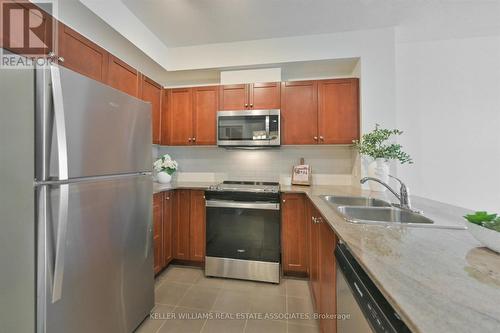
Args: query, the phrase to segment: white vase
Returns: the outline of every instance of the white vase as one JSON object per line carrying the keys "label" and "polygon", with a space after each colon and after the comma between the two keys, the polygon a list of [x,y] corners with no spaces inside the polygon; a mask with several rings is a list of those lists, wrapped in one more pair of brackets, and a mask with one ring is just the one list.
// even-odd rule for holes
{"label": "white vase", "polygon": [[496,252],[500,253],[500,232],[477,225],[473,223],[467,222],[467,226],[470,233],[480,242],[485,246],[490,249]]}
{"label": "white vase", "polygon": [[162,172],[158,172],[157,176],[158,182],[163,184],[167,184],[171,182],[172,176],[167,173],[168,172],[160,171]]}
{"label": "white vase", "polygon": [[[378,158],[369,165],[368,170],[368,176],[376,178],[388,184],[389,178],[389,168],[388,161],[382,158]],[[386,187],[385,187],[378,183],[373,181],[369,181],[369,186],[371,191],[377,191],[382,192],[386,191]]]}

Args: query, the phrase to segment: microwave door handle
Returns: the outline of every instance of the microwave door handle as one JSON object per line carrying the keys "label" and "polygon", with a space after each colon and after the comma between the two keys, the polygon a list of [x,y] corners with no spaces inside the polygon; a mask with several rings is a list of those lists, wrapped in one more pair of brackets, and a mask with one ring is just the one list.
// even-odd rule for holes
{"label": "microwave door handle", "polygon": [[267,140],[270,140],[270,117],[268,114],[265,118],[265,126],[266,136]]}

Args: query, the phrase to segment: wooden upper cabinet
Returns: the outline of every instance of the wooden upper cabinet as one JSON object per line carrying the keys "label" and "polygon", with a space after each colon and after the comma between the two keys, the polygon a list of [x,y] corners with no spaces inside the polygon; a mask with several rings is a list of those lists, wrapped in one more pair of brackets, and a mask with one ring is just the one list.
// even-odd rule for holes
{"label": "wooden upper cabinet", "polygon": [[272,82],[270,83],[263,83],[241,84],[226,85],[220,86],[220,110],[237,110],[260,109],[280,109],[280,82]]}
{"label": "wooden upper cabinet", "polygon": [[142,76],[141,98],[145,101],[151,102],[152,112],[152,140],[153,144],[161,144],[161,115],[162,99],[163,91],[161,85],[146,77]]}
{"label": "wooden upper cabinet", "polygon": [[281,83],[281,132],[283,144],[287,145],[298,144],[314,144],[318,143],[318,106],[317,101],[318,85],[317,81],[294,81],[292,82],[285,82]]}
{"label": "wooden upper cabinet", "polygon": [[205,200],[204,191],[200,190],[191,190],[190,205],[190,213],[191,211],[190,220],[190,260],[200,262],[205,262],[205,247],[206,239],[205,232],[206,234],[205,225]]}
{"label": "wooden upper cabinet", "polygon": [[249,88],[247,84],[234,84],[232,85],[224,85],[220,86],[220,102],[219,104],[220,110],[243,110],[247,109],[249,104],[248,99],[248,88]]}
{"label": "wooden upper cabinet", "polygon": [[59,22],[58,35],[59,43],[58,45],[59,49],[58,54],[65,59],[61,64],[70,69],[95,80],[106,83],[109,57],[108,52],[70,28]]}
{"label": "wooden upper cabinet", "polygon": [[153,230],[154,266],[154,270],[155,274],[159,272],[164,266],[163,247],[163,193],[156,193],[153,197]]}
{"label": "wooden upper cabinet", "polygon": [[273,82],[271,83],[254,83],[249,85],[249,108],[258,110],[259,109],[280,109],[280,82]]}
{"label": "wooden upper cabinet", "polygon": [[334,317],[336,310],[336,261],[334,253],[336,242],[336,236],[327,223],[323,221],[319,226],[320,226],[319,234],[320,232],[320,293],[319,312],[326,316],[320,320],[321,332],[330,332],[335,333],[336,329],[337,321]]}
{"label": "wooden upper cabinet", "polygon": [[218,86],[208,86],[206,87],[199,87],[193,88],[193,139],[195,144],[202,145],[216,145],[216,116],[218,108]]}
{"label": "wooden upper cabinet", "polygon": [[116,89],[120,90],[132,96],[139,97],[140,81],[140,73],[135,69],[119,59],[113,55],[109,55],[108,70],[108,84]]}
{"label": "wooden upper cabinet", "polygon": [[169,105],[169,89],[163,89],[162,94],[161,120],[161,137],[160,144],[163,145],[169,145],[170,143],[170,128]]}
{"label": "wooden upper cabinet", "polygon": [[304,275],[308,274],[308,233],[306,209],[306,197],[302,194],[282,194],[282,243],[283,265],[283,269],[285,273]]}
{"label": "wooden upper cabinet", "polygon": [[192,143],[193,133],[193,124],[192,101],[192,88],[177,88],[175,89],[169,89],[168,100],[168,110],[170,121],[169,134],[169,141],[171,145],[189,145]]}
{"label": "wooden upper cabinet", "polygon": [[173,216],[172,220],[173,232],[173,259],[189,260],[190,256],[189,239],[190,241],[190,211],[191,207],[190,202],[190,190],[183,189],[181,190],[176,190],[175,193],[173,205]]}
{"label": "wooden upper cabinet", "polygon": [[163,223],[162,227],[163,231],[163,267],[167,266],[173,258],[173,251],[172,242],[173,228],[172,223],[173,213],[174,191],[168,191],[163,193]]}
{"label": "wooden upper cabinet", "polygon": [[318,84],[318,135],[320,143],[329,144],[351,144],[353,139],[359,139],[359,106],[358,79],[354,78],[346,79],[320,80]]}

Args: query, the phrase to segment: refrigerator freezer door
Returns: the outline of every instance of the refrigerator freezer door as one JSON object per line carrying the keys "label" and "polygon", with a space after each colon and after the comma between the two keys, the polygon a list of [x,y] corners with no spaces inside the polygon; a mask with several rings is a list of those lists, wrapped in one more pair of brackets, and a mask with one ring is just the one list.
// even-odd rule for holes
{"label": "refrigerator freezer door", "polygon": [[53,103],[46,103],[44,109],[36,111],[49,114],[44,117],[39,115],[38,119],[53,119],[53,124],[48,125],[40,122],[39,126],[46,126],[37,130],[37,141],[52,141],[44,148],[50,151],[39,156],[46,156],[45,160],[37,160],[37,170],[48,170],[48,177],[41,172],[37,172],[37,181],[60,180],[75,178],[151,171],[152,165],[151,156],[152,126],[151,105],[136,98],[62,67],[52,66],[45,73],[46,79],[41,81],[42,71],[37,71],[37,96],[46,96],[46,91],[51,90]]}
{"label": "refrigerator freezer door", "polygon": [[152,254],[152,183],[149,175],[141,176],[126,176],[96,181],[85,181],[56,185],[44,185],[37,187],[38,211],[38,253],[39,273],[38,299],[39,333],[86,333],[90,332],[129,333],[136,328],[154,306],[154,280]]}

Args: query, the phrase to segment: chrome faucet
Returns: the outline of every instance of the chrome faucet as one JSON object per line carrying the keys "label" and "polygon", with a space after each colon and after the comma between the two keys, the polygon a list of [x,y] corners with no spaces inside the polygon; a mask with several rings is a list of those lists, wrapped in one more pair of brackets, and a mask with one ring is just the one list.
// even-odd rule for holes
{"label": "chrome faucet", "polygon": [[399,194],[392,188],[386,183],[381,180],[377,178],[371,177],[365,177],[360,180],[360,183],[363,184],[367,181],[373,181],[377,182],[387,188],[400,202],[400,204],[395,206],[398,206],[405,209],[412,210],[409,197],[409,190],[407,186],[399,179],[391,175],[388,176],[394,179],[400,183],[400,192]]}

